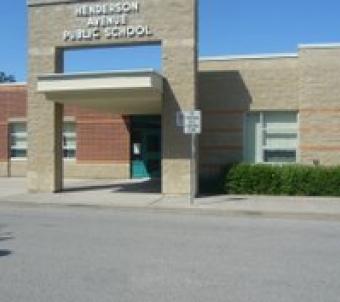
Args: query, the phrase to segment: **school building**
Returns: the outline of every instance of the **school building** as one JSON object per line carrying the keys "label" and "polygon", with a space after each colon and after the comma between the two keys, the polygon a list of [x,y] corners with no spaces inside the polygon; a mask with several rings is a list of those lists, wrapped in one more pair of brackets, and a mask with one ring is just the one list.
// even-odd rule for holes
{"label": "school building", "polygon": [[[29,74],[28,83],[5,84],[0,86],[0,176],[26,176],[30,192],[57,192],[63,189],[63,178],[99,178],[118,179],[141,178],[161,178],[163,194],[188,194],[193,187],[198,192],[197,178],[211,178],[222,172],[226,164],[240,162],[277,164],[293,163],[331,165],[340,165],[340,44],[299,45],[297,53],[214,57],[197,58],[197,0],[124,1],[29,0]],[[146,70],[76,73],[63,73],[63,50],[70,49],[123,45],[143,45],[157,42],[162,48],[162,72]],[[197,151],[193,157],[191,136],[184,133],[180,113],[194,110],[202,110],[202,132],[194,141]]]}

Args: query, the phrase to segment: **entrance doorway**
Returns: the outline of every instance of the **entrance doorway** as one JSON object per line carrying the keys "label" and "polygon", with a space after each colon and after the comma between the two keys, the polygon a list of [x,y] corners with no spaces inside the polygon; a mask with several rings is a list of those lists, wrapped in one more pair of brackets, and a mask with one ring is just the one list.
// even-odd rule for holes
{"label": "entrance doorway", "polygon": [[161,174],[161,116],[131,116],[131,176],[133,179],[150,178],[160,178]]}

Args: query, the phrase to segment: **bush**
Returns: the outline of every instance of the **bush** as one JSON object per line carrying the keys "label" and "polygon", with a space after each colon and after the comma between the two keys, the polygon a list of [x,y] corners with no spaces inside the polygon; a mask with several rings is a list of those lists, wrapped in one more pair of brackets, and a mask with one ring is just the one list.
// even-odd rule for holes
{"label": "bush", "polygon": [[269,195],[311,196],[340,196],[340,167],[319,167],[296,165],[275,166],[271,165],[261,165],[239,164],[229,169],[225,174],[224,186],[225,192],[230,194]]}

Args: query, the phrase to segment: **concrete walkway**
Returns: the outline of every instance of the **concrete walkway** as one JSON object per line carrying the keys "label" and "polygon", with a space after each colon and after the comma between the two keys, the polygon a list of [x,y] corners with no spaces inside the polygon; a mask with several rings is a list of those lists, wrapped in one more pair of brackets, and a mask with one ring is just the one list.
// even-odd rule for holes
{"label": "concrete walkway", "polygon": [[230,195],[210,196],[196,198],[194,206],[190,206],[188,197],[184,196],[165,197],[160,194],[160,183],[156,181],[133,181],[129,180],[123,181],[93,180],[68,180],[65,185],[65,191],[57,194],[44,193],[32,194],[26,193],[25,178],[0,178],[0,204],[67,206],[73,206],[131,208],[158,210],[184,211],[213,214],[228,215],[252,215],[288,217],[316,218],[340,220],[340,198],[282,197],[252,196],[234,196]]}

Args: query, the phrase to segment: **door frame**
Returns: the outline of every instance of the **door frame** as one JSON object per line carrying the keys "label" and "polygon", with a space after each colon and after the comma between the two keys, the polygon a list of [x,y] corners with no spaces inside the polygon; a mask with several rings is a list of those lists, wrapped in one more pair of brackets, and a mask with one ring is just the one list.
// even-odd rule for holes
{"label": "door frame", "polygon": [[[131,136],[130,145],[130,150],[131,154],[130,159],[130,175],[131,179],[156,178],[160,178],[162,169],[162,141],[161,120],[160,116],[149,115],[151,116],[145,115],[147,116],[130,116],[130,138]],[[148,169],[147,165],[148,157],[146,154],[148,152],[147,147],[147,137],[153,134],[152,133],[158,134],[159,138],[159,159],[156,155],[157,160],[159,160],[159,171],[156,172],[157,176],[152,175],[147,169]],[[141,143],[141,159],[135,159],[134,148],[135,143]],[[135,165],[138,160],[141,167],[141,169],[145,169],[145,175],[135,175]],[[134,138],[134,134],[140,131],[140,142],[137,142]]]}

